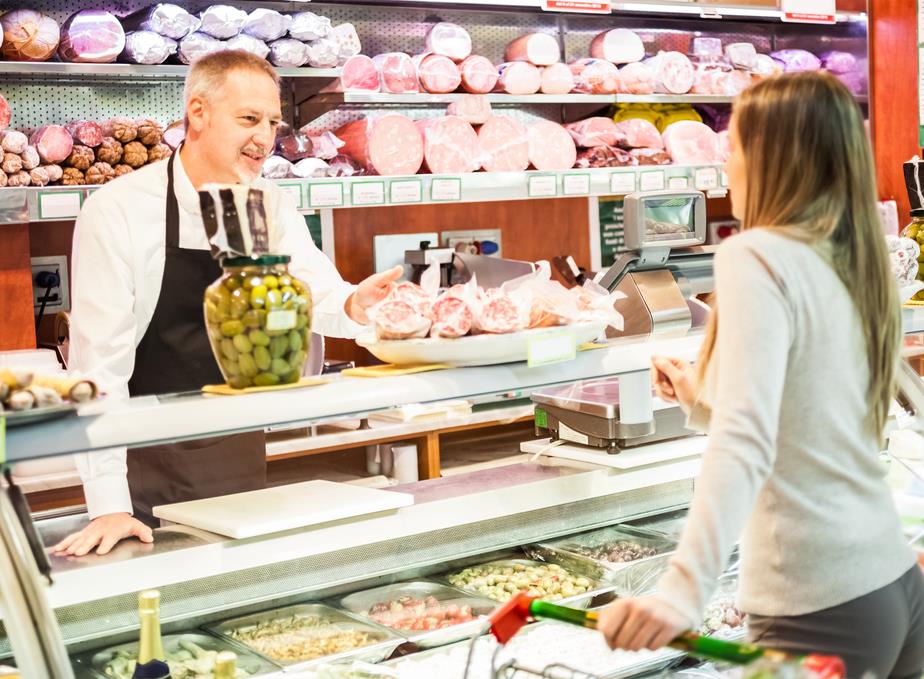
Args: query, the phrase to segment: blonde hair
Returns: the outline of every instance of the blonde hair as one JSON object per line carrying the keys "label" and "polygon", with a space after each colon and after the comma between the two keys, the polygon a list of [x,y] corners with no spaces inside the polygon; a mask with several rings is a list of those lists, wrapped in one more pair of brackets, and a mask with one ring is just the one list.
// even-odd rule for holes
{"label": "blonde hair", "polygon": [[262,73],[271,78],[278,88],[280,84],[280,78],[268,61],[253,54],[242,50],[225,50],[207,55],[193,62],[185,80],[184,91],[184,103],[187,104],[193,97],[200,97],[209,101],[215,93],[220,92],[225,83],[227,77],[231,72],[243,70]]}
{"label": "blonde hair", "polygon": [[[747,173],[746,201],[742,228],[768,227],[808,244],[828,246],[831,265],[853,299],[865,341],[869,374],[867,427],[880,443],[895,385],[901,341],[901,322],[897,291],[892,277],[885,241],[878,215],[875,168],[861,112],[849,90],[836,78],[826,72],[789,74],[760,82],[740,95],[734,105],[734,122]],[[699,373],[701,382],[714,350],[718,318],[715,312],[710,316],[699,362]]]}

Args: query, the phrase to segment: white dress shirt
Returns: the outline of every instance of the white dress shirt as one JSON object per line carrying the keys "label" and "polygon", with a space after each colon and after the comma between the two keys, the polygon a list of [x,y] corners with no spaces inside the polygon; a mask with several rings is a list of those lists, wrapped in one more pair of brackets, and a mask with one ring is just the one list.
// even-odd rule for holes
{"label": "white dress shirt", "polygon": [[[72,316],[70,334],[70,369],[95,379],[110,397],[128,396],[128,382],[134,370],[135,352],[151,321],[158,301],[165,265],[167,160],[145,167],[105,185],[87,199],[75,224],[72,263]],[[310,285],[313,302],[313,330],[323,335],[354,338],[364,327],[347,318],[343,306],[356,287],[344,282],[331,261],[314,245],[303,217],[298,212],[291,197],[271,182],[260,179],[253,185],[266,191],[265,202],[271,223],[270,252],[291,255],[290,272]],[[128,487],[125,447],[74,456],[83,484],[90,518],[110,513],[133,511]],[[174,164],[174,187],[179,209],[179,246],[185,249],[209,250],[198,198],[178,155]]]}

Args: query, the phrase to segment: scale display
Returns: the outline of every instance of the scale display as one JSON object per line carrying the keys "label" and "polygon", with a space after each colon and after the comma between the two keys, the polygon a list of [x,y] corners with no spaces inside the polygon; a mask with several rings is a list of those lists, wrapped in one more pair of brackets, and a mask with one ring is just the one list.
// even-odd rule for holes
{"label": "scale display", "polygon": [[630,250],[639,250],[646,247],[686,247],[702,244],[705,239],[705,196],[699,191],[668,191],[634,193],[625,197],[624,218],[625,239],[626,245]]}

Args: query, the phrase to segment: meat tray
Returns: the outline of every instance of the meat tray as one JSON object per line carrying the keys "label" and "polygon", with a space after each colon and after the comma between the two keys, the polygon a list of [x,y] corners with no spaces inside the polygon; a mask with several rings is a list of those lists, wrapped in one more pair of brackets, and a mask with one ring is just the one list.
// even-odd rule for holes
{"label": "meat tray", "polygon": [[[490,599],[474,596],[462,590],[435,582],[413,581],[379,587],[351,594],[339,600],[338,605],[358,616],[368,618],[366,614],[375,604],[391,602],[404,597],[410,597],[417,599],[435,598],[442,604],[464,606],[469,606],[475,618],[470,621],[431,631],[416,631],[393,627],[388,627],[395,633],[402,636],[422,650],[450,644],[482,634],[487,624],[485,617],[493,611],[498,604]],[[373,619],[377,624],[386,625]]]}

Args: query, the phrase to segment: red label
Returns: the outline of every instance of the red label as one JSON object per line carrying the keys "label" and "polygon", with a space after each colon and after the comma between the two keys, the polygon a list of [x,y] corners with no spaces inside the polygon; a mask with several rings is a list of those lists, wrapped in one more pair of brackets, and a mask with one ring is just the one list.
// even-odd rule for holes
{"label": "red label", "polygon": [[604,1],[588,0],[543,0],[542,10],[547,11],[552,11],[582,13],[605,14],[611,14],[611,4],[609,0]]}
{"label": "red label", "polygon": [[828,15],[824,14],[792,13],[786,13],[784,20],[792,22],[821,23],[832,24],[836,23],[836,16],[832,14]]}

